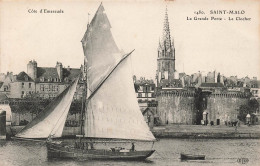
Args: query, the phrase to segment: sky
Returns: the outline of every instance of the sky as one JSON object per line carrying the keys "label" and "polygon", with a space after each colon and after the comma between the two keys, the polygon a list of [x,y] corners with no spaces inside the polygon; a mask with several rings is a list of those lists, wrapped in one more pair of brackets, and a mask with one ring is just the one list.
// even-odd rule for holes
{"label": "sky", "polygon": [[[209,1],[202,0],[148,1],[113,1],[103,1],[104,8],[112,27],[111,31],[119,48],[123,50],[127,53],[134,49],[131,59],[132,59],[133,74],[151,79],[155,78],[157,65],[156,63],[159,38],[162,34],[165,11],[166,5],[168,10],[168,16],[170,24],[171,36],[174,42],[176,61],[176,70],[190,75],[199,71],[204,74],[215,70],[226,76],[251,77],[255,76],[260,78],[260,25],[259,21],[260,16],[259,1],[250,0],[242,1],[237,0],[233,1],[215,0]],[[100,4],[100,1],[87,1],[79,0],[75,1],[65,0],[58,0],[54,1],[0,1],[0,73],[5,73],[10,70],[16,74],[22,71],[27,71],[27,63],[31,60],[36,60],[39,67],[54,67],[57,61],[61,62],[65,67],[69,66],[78,69],[83,62],[83,50],[80,42],[86,30],[87,24],[91,20]],[[210,10],[242,11],[243,14],[210,14]],[[247,17],[252,19],[249,21],[228,21],[229,17],[236,19],[236,17]],[[40,13],[40,9],[57,10],[61,10],[65,13]],[[194,20],[195,16],[201,18],[207,17],[210,20]],[[227,20],[211,20],[211,17],[218,17]],[[37,13],[29,13],[28,9],[37,10]],[[187,20],[187,17],[192,18],[193,20]],[[202,12],[205,14],[197,14]],[[88,20],[88,12],[90,15]]]}

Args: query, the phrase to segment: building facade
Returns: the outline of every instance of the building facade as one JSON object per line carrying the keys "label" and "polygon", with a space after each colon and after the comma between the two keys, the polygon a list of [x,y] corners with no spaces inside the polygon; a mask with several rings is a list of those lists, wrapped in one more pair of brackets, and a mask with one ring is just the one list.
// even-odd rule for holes
{"label": "building facade", "polygon": [[35,93],[35,85],[36,85],[34,81],[24,72],[20,72],[17,76],[15,76],[13,81],[11,82],[10,83],[10,92],[8,96],[10,98],[22,98],[28,95]]}
{"label": "building facade", "polygon": [[157,110],[157,106],[158,104],[155,97],[155,88],[156,88],[155,84],[153,80],[148,80],[143,77],[142,77],[138,80],[135,75],[134,78],[134,84],[136,95],[140,109],[148,126],[152,127],[155,125],[159,125],[159,118]]}
{"label": "building facade", "polygon": [[[68,68],[63,67],[62,63],[57,62],[55,67],[38,67],[36,61],[32,60],[27,65],[27,73],[21,72],[17,75],[13,75],[8,73],[2,83],[0,90],[0,92],[6,94],[8,98],[23,98],[28,95],[37,94],[41,98],[47,99],[56,97],[68,87],[71,82],[79,76],[81,72],[81,68],[74,68],[66,67]],[[83,84],[82,80],[80,79],[74,98],[79,100],[82,98]]]}
{"label": "building facade", "polygon": [[138,102],[140,103],[142,102],[155,101],[155,84],[153,80],[147,80],[143,77],[141,77],[140,80],[134,80],[135,91],[136,93]]}

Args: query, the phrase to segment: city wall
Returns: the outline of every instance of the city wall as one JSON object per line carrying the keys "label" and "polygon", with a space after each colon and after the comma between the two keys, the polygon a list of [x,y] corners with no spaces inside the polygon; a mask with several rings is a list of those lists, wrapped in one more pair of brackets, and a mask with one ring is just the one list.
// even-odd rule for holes
{"label": "city wall", "polygon": [[239,112],[238,110],[240,106],[248,103],[249,99],[246,95],[237,93],[238,94],[231,94],[221,93],[217,94],[213,93],[207,97],[207,106],[205,111],[208,113],[208,120],[209,122],[213,121],[215,125],[217,123],[217,119],[219,119],[220,123],[220,125],[225,125],[225,122],[228,122],[237,121],[237,116]]}
{"label": "city wall", "polygon": [[180,91],[176,90],[173,90],[169,91],[162,91],[157,93],[158,108],[157,108],[159,115],[161,123],[162,124],[168,124],[172,123],[181,124],[190,124],[188,125],[194,124],[196,118],[194,104],[195,94],[194,92]]}

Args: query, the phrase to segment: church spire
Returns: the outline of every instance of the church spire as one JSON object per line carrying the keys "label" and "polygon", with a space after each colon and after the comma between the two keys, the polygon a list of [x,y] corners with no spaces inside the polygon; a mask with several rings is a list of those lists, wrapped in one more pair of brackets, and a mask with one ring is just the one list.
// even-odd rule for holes
{"label": "church spire", "polygon": [[162,43],[166,50],[169,50],[171,47],[172,42],[171,44],[171,38],[169,24],[167,7],[166,5],[165,16],[163,28],[163,30]]}
{"label": "church spire", "polygon": [[157,86],[161,84],[161,80],[168,80],[169,82],[170,83],[173,78],[174,80],[175,76],[174,77],[175,69],[175,49],[173,43],[173,41],[171,41],[170,29],[169,24],[167,6],[166,8],[164,21],[163,28],[163,33],[161,38],[160,39],[158,48],[157,69]]}

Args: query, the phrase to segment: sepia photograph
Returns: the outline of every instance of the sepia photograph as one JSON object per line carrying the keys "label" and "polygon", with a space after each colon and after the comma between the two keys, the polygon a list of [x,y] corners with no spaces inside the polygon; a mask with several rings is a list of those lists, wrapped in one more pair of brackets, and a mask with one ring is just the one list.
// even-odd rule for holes
{"label": "sepia photograph", "polygon": [[42,0],[0,0],[0,166],[52,165],[69,165],[78,166],[89,165],[130,166],[134,165],[147,166],[159,166],[178,165],[182,166],[221,165],[246,165],[255,166],[260,165],[260,20],[260,0],[254,0],[117,0],[56,0],[52,1]]}

